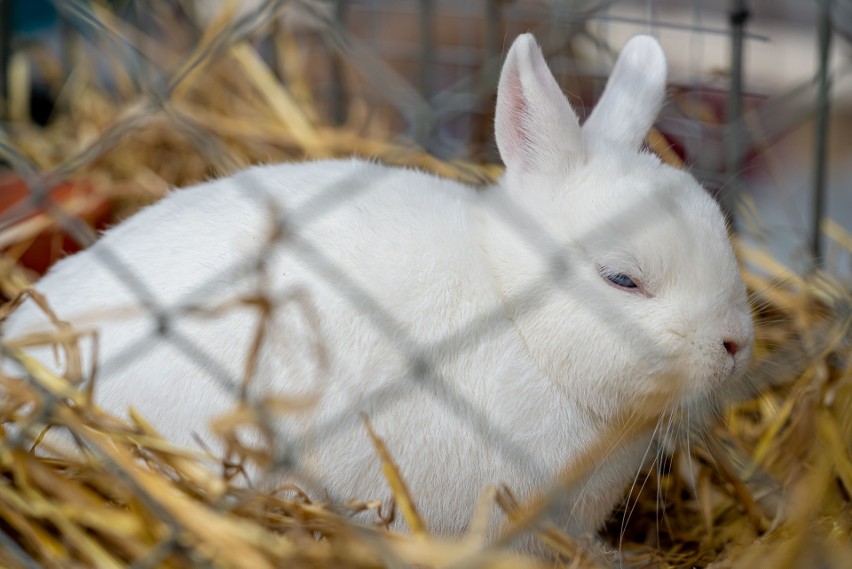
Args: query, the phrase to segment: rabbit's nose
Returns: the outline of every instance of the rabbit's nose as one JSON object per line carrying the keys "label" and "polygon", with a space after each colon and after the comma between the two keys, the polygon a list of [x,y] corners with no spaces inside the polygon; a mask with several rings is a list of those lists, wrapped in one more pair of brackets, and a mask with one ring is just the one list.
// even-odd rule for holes
{"label": "rabbit's nose", "polygon": [[731,340],[724,340],[722,343],[725,349],[732,357],[736,355],[740,348],[740,344],[738,342]]}

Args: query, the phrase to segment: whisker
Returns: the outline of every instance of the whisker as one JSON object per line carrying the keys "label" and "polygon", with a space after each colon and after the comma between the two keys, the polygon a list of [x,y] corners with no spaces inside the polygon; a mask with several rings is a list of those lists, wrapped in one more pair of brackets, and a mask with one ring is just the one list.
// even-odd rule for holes
{"label": "whisker", "polygon": [[[630,506],[631,498],[636,487],[637,483],[652,447],[656,444],[657,436],[663,421],[665,410],[657,419],[649,441],[631,485],[626,495],[625,509],[625,513],[622,519],[619,535],[618,548],[620,559],[620,564],[623,565],[621,556],[623,553],[623,543],[627,525],[634,509],[638,503],[639,496],[647,481],[647,477],[640,488],[632,507]],[[650,466],[652,467],[657,461],[655,452],[655,459]]]}
{"label": "whisker", "polygon": [[572,518],[577,507],[584,497],[589,483],[593,479],[593,475],[597,473],[600,468],[616,449],[620,448],[620,443],[623,442],[626,434],[632,431],[632,428],[639,420],[636,410],[633,410],[626,420],[624,430],[612,446],[596,465],[584,481],[569,513],[569,519]]}

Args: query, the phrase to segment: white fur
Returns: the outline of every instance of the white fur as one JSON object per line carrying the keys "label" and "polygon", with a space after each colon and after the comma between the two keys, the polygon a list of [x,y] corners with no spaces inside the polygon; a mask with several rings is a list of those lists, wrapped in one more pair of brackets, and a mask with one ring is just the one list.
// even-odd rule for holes
{"label": "white fur", "polygon": [[[61,318],[98,331],[100,343],[97,402],[118,413],[131,404],[176,442],[191,445],[193,431],[209,438],[204,425],[233,406],[236,388],[223,388],[223,382],[239,383],[259,319],[258,309],[240,304],[210,316],[187,308],[212,308],[261,291],[278,300],[251,389],[252,396],[317,395],[314,409],[279,419],[275,452],[298,465],[298,478],[318,499],[389,499],[390,493],[358,413],[365,412],[397,461],[430,528],[443,533],[463,532],[482,486],[505,481],[521,498],[531,496],[600,435],[608,417],[660,414],[663,404],[699,403],[739,378],[751,351],[751,324],[744,290],[719,209],[690,175],[664,165],[638,147],[663,101],[666,62],[652,38],[635,38],[624,48],[598,108],[583,128],[555,83],[532,36],[518,37],[507,56],[498,92],[496,136],[507,170],[501,182],[482,191],[422,173],[353,160],[255,167],[228,178],[177,191],[109,231],[91,249],[58,263],[37,285]],[[582,484],[570,489],[554,516],[564,528],[575,533],[594,530],[604,521],[641,463],[650,434],[614,450]],[[29,301],[4,324],[8,338],[49,326]],[[600,272],[626,273],[639,281],[645,295],[616,288]],[[257,262],[279,222],[283,233],[265,262],[266,285],[257,275]],[[131,289],[104,260],[115,257],[145,289]],[[139,293],[166,324],[166,336],[156,335],[158,320],[140,307]],[[725,340],[737,341],[742,349],[732,358],[722,345]],[[316,337],[327,351],[327,369],[316,354]],[[52,363],[50,350],[35,351]]]}

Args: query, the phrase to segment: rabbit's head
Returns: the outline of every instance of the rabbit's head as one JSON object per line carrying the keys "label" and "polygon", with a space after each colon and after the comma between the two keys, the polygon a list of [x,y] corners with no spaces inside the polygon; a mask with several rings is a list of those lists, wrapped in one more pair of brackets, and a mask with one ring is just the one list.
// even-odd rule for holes
{"label": "rabbit's head", "polygon": [[510,49],[500,78],[496,116],[496,138],[506,169],[488,209],[486,246],[496,280],[508,311],[537,365],[566,393],[588,403],[592,411],[603,416],[625,411],[657,413],[687,404],[696,409],[740,382],[752,350],[752,324],[745,290],[719,207],[691,175],[662,163],[641,146],[665,99],[666,62],[659,44],[647,35],[630,39],[619,56],[600,102],[582,126],[549,70],[533,37],[528,34],[520,36]]}

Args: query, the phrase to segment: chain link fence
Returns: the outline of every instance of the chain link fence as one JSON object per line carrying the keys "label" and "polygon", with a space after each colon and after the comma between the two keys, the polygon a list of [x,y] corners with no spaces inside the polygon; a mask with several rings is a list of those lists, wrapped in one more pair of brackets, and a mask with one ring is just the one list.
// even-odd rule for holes
{"label": "chain link fence", "polygon": [[[0,217],[0,243],[4,248],[3,294],[18,306],[35,274],[67,252],[95,244],[98,230],[166,194],[169,188],[238,172],[249,164],[361,154],[483,186],[500,174],[492,140],[493,105],[502,56],[513,37],[527,29],[536,33],[556,77],[582,118],[599,96],[619,46],[632,34],[652,32],[684,49],[671,53],[671,99],[647,143],[669,163],[686,164],[737,218],[736,226],[756,242],[774,235],[755,221],[764,151],[797,125],[816,112],[811,220],[791,259],[828,268],[808,293],[834,314],[809,340],[808,356],[833,358],[825,374],[846,374],[848,294],[835,278],[848,262],[842,214],[826,222],[830,86],[844,84],[849,60],[830,61],[832,29],[845,42],[845,3],[787,6],[822,24],[813,68],[781,84],[768,72],[752,91],[746,89],[743,47],[778,42],[757,17],[782,25],[782,8],[749,11],[748,2],[733,2],[725,13],[705,2],[509,1],[457,3],[438,1],[113,2],[55,1],[58,21],[46,42],[10,42],[13,2],[3,2],[4,103],[0,155],[16,177],[5,183],[11,199]],[[176,296],[165,297],[121,252],[102,245],[91,249],[103,273],[120,282],[150,317],[151,333],[94,367],[101,338],[79,337],[50,308],[51,298],[29,298],[55,327],[51,337],[29,340],[65,354],[61,374],[27,359],[21,345],[4,345],[4,354],[27,373],[24,383],[5,378],[4,478],[0,490],[0,537],[6,562],[28,567],[60,566],[72,556],[91,566],[276,566],[281,563],[365,566],[496,562],[478,547],[464,554],[411,554],[369,532],[361,524],[399,518],[417,535],[429,529],[405,488],[406,470],[394,468],[395,454],[367,422],[414,396],[454,417],[474,445],[486,445],[530,480],[555,476],[508,427],[469,399],[442,373],[442,364],[475,349],[505,324],[505,306],[494,306],[426,341],[318,243],[289,231],[288,218],[307,228],[374,189],[370,183],[330,185],[286,213],[270,205],[268,183],[250,170],[235,177],[247,201],[268,212],[269,241]],[[735,429],[695,438],[695,447],[668,460],[660,450],[649,473],[637,474],[624,506],[614,516],[609,553],[597,543],[579,544],[546,521],[563,490],[583,479],[600,459],[648,427],[669,446],[676,430],[668,417],[648,426],[617,417],[539,500],[522,508],[505,487],[482,494],[505,509],[511,524],[495,538],[498,546],[537,536],[565,561],[603,567],[618,563],[707,564],[714,546],[701,545],[703,527],[715,528],[721,502],[740,512],[755,535],[770,531],[780,503],[779,485],[767,470],[737,462]],[[277,422],[293,401],[255,397],[250,387],[279,311],[300,313],[317,377],[329,372],[329,348],[318,339],[318,311],[308,289],[270,293],[270,260],[285,243],[346,304],[373,326],[372,339],[395,350],[408,372],[339,407],[293,438]],[[222,476],[205,475],[191,456],[156,438],[157,426],[136,415],[130,423],[114,422],[89,407],[98,387],[162,344],[206,374],[234,405],[215,426],[222,445],[210,449]],[[315,448],[351,430],[369,430],[393,500],[319,506],[294,485],[269,493],[268,480],[310,480],[312,472],[302,464]],[[32,448],[47,424],[63,425],[100,466],[69,467],[87,486],[150,523],[147,539],[123,539],[146,532],[124,513],[103,513],[100,522],[32,497],[34,510],[14,501],[10,488],[63,487],[55,473],[33,465]],[[249,330],[247,354],[228,362],[182,331],[181,320],[227,318],[231,311],[252,312],[258,324]],[[796,380],[812,362],[797,350],[762,353],[752,381],[804,390],[808,383]],[[556,251],[558,239],[531,223],[517,204],[490,212],[540,251]],[[33,85],[45,84],[55,110],[43,127],[33,125]],[[678,521],[656,519],[646,536],[628,528],[630,517],[644,510],[680,516]],[[224,284],[238,278],[257,283],[229,303],[215,304]],[[543,257],[548,283],[564,283],[569,271],[559,255]],[[771,274],[748,282],[751,288],[779,286],[765,257],[751,253],[746,260]],[[535,284],[505,303],[524,307],[543,293]],[[166,491],[138,466],[139,459],[180,489]],[[484,540],[488,512],[474,514],[470,533]],[[316,536],[355,536],[321,553]],[[249,427],[262,434],[260,446],[247,443],[239,433]],[[78,507],[103,508],[100,500],[75,494]],[[252,478],[246,465],[259,462],[267,479]],[[113,448],[117,433],[132,437],[133,446]],[[233,520],[240,516],[260,523],[253,531]],[[187,432],[180,444],[208,443]],[[34,469],[26,484],[19,478],[25,463]],[[659,502],[670,490],[675,510]],[[692,480],[693,488],[677,488],[679,477]],[[695,533],[684,539],[683,525],[695,524]],[[50,544],[40,555],[33,552],[36,543]],[[780,333],[769,324],[758,335]],[[652,497],[640,492],[650,479]],[[761,309],[778,303],[761,298]]]}

